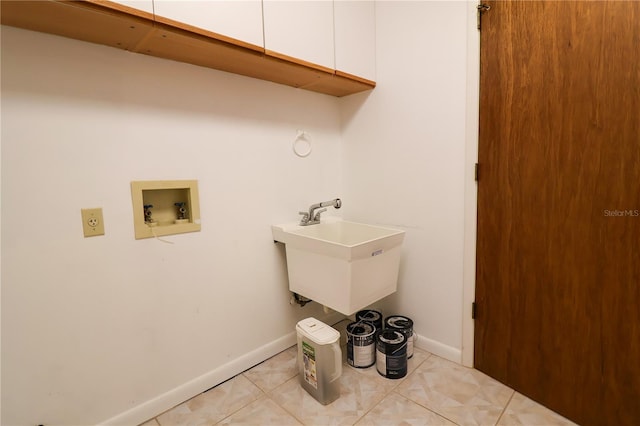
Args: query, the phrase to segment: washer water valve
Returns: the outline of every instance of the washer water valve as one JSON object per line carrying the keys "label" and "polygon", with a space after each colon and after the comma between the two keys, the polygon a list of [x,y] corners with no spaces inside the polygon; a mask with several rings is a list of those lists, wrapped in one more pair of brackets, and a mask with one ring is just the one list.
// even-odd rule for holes
{"label": "washer water valve", "polygon": [[173,204],[177,207],[177,218],[175,221],[176,224],[181,223],[185,223],[189,222],[188,215],[187,217],[187,212],[186,203],[184,202],[177,202]]}
{"label": "washer water valve", "polygon": [[152,213],[151,209],[153,208],[153,205],[149,204],[143,206],[144,210],[144,217],[145,223],[149,226],[157,226],[157,222],[152,218]]}

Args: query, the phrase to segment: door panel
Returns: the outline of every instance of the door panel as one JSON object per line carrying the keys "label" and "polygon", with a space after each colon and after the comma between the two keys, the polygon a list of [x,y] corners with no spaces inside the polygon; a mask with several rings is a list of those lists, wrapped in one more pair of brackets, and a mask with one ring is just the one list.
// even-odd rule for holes
{"label": "door panel", "polygon": [[476,288],[475,367],[581,424],[640,424],[640,308],[640,216],[640,136],[640,2],[493,1],[482,18],[477,267]]}

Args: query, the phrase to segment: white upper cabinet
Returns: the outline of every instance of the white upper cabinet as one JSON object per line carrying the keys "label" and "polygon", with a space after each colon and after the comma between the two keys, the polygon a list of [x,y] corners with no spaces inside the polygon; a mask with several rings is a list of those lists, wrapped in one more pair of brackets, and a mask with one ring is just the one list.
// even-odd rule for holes
{"label": "white upper cabinet", "polygon": [[298,0],[294,1],[278,0],[263,0],[265,50],[274,52],[332,69],[335,69],[334,51],[333,14],[333,1],[321,0]]}
{"label": "white upper cabinet", "polygon": [[335,46],[335,69],[340,71],[370,80],[375,82],[375,1],[336,0],[334,4]]}
{"label": "white upper cabinet", "polygon": [[112,2],[122,5],[151,14],[153,14],[153,0],[112,0]]}
{"label": "white upper cabinet", "polygon": [[262,19],[262,2],[258,0],[217,0],[213,1],[169,0],[154,0],[154,8],[156,19],[165,18],[248,43],[255,46],[264,47]]}

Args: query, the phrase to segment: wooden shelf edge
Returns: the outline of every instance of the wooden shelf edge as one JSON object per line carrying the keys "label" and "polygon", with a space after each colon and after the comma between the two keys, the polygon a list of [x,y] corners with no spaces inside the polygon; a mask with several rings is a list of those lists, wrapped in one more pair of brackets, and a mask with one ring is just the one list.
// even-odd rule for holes
{"label": "wooden shelf edge", "polygon": [[323,72],[330,74],[334,74],[335,70],[325,66],[306,61],[277,52],[266,49],[265,54],[272,57],[280,59],[284,61],[292,63],[317,70]]}
{"label": "wooden shelf edge", "polygon": [[193,34],[197,34],[211,39],[231,44],[236,46],[263,53],[266,51],[262,46],[258,46],[250,43],[239,40],[217,33],[206,30],[164,17],[156,16],[154,21],[157,23],[166,25],[169,27],[183,30]]}
{"label": "wooden shelf edge", "polygon": [[302,87],[300,88],[307,90],[326,94],[338,97],[342,97],[358,93],[372,90],[374,87],[369,84],[361,82],[361,81],[336,74],[331,74]]}
{"label": "wooden shelf edge", "polygon": [[375,88],[376,86],[376,82],[372,80],[370,80],[351,74],[337,70],[335,71],[336,75],[347,79],[362,83],[363,84],[371,87],[371,89]]}
{"label": "wooden shelf edge", "polygon": [[[151,14],[133,9],[108,0],[0,0],[0,20],[1,24],[109,46],[121,49],[224,71],[311,91],[339,97],[373,89],[377,83],[366,79],[272,51],[228,37],[164,18],[157,19]],[[198,56],[202,52],[206,53],[223,51],[229,54],[230,61]],[[161,31],[170,32],[178,38],[162,46],[157,34]],[[184,48],[194,50],[185,53]]]}
{"label": "wooden shelf edge", "polygon": [[41,0],[37,1],[19,1],[1,0],[0,5],[0,22],[5,25],[36,31],[109,46],[125,50],[132,50],[137,43],[153,28],[153,21],[129,14],[116,9],[106,8],[89,2]]}
{"label": "wooden shelf edge", "polygon": [[316,70],[268,56],[262,53],[212,39],[180,29],[161,24],[157,24],[136,47],[134,51],[140,53],[152,56],[205,67],[298,88],[316,81],[326,74]]}
{"label": "wooden shelf edge", "polygon": [[[122,4],[107,0],[85,0],[86,3],[88,3],[98,6],[96,7],[104,8],[124,13],[130,15],[135,16],[152,21],[154,20],[154,14],[144,11],[133,8]],[[78,0],[73,2],[78,3]],[[67,3],[71,3],[69,0]]]}

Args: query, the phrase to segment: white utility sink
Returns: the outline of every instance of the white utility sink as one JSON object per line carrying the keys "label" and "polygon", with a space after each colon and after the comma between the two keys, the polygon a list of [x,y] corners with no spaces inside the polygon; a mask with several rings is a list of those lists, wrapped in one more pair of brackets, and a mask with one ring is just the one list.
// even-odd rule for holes
{"label": "white utility sink", "polygon": [[346,315],[351,315],[390,294],[396,292],[401,246],[406,231],[346,221],[336,218],[323,218],[320,224],[304,226],[294,223],[271,226],[274,240],[285,244],[290,290]]}

